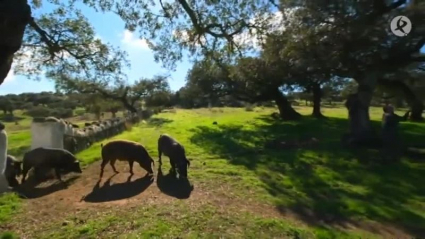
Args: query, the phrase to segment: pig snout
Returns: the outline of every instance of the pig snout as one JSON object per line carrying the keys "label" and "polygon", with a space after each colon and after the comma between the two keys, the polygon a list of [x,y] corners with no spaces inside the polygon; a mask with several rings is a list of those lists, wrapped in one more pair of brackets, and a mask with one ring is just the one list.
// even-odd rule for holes
{"label": "pig snout", "polygon": [[78,173],[82,173],[82,172],[79,162],[74,162],[72,167],[72,171]]}

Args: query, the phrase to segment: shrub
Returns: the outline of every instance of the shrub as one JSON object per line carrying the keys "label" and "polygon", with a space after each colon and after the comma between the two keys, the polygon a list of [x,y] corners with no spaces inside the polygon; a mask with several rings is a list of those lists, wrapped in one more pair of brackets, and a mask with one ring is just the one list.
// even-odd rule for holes
{"label": "shrub", "polygon": [[275,107],[275,103],[272,101],[266,101],[268,102],[264,102],[261,104],[265,107]]}
{"label": "shrub", "polygon": [[15,239],[19,238],[15,233],[11,232],[2,232],[0,235],[0,239]]}
{"label": "shrub", "polygon": [[86,110],[83,108],[78,108],[74,110],[74,114],[78,116],[81,116],[85,114]]}
{"label": "shrub", "polygon": [[73,116],[73,110],[69,108],[70,109],[61,108],[56,109],[50,110],[50,115],[58,118],[68,118]]}
{"label": "shrub", "polygon": [[291,101],[291,105],[294,106],[299,106],[300,105],[299,102],[295,101]]}
{"label": "shrub", "polygon": [[35,106],[28,109],[26,113],[28,115],[32,117],[46,117],[50,116],[50,110],[47,108],[40,105],[39,106]]}
{"label": "shrub", "polygon": [[125,123],[125,129],[128,131],[132,131],[132,128],[133,124],[131,122],[127,121]]}
{"label": "shrub", "polygon": [[142,110],[142,117],[140,118],[144,119],[148,119],[155,113],[150,109],[145,109],[147,110]]}
{"label": "shrub", "polygon": [[255,106],[251,104],[246,104],[245,106],[245,110],[249,112],[255,111],[254,110]]}
{"label": "shrub", "polygon": [[39,105],[40,106],[35,106],[27,110],[26,114],[32,117],[44,117],[53,116],[59,118],[68,118],[73,116],[73,110],[71,109],[58,108],[56,109],[50,109],[46,107]]}

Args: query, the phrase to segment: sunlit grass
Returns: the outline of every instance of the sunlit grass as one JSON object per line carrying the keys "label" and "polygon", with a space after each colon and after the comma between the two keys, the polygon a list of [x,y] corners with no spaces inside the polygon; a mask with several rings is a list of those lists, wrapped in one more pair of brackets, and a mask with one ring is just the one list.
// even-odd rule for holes
{"label": "sunlit grass", "polygon": [[[384,165],[376,162],[379,154],[376,150],[366,150],[348,151],[340,146],[340,137],[348,129],[347,112],[345,108],[324,108],[322,113],[329,118],[321,121],[307,116],[298,122],[287,122],[275,121],[269,115],[276,109],[256,107],[252,112],[239,108],[221,108],[186,110],[179,109],[175,112],[162,113],[145,122],[133,125],[132,129],[114,137],[97,143],[76,155],[86,165],[100,159],[100,144],[115,139],[133,140],[144,145],[153,158],[157,158],[157,141],[160,134],[167,133],[174,137],[184,145],[192,164],[188,174],[195,185],[202,184],[204,189],[213,194],[224,195],[227,199],[264,204],[275,207],[283,213],[289,211],[310,220],[322,220],[326,226],[295,225],[290,219],[265,218],[259,215],[238,213],[237,208],[229,208],[223,212],[214,205],[190,206],[183,201],[175,204],[152,208],[141,207],[135,212],[108,213],[100,218],[90,218],[84,225],[75,225],[71,223],[64,227],[57,227],[55,223],[42,234],[46,237],[61,238],[93,237],[100,234],[108,238],[120,231],[121,238],[136,238],[136,234],[146,238],[182,236],[186,238],[216,238],[220,236],[235,238],[379,238],[379,234],[369,233],[359,229],[343,230],[333,226],[333,222],[366,221],[395,225],[410,233],[425,230],[425,186],[422,179],[425,174],[425,165],[405,159],[398,164]],[[291,140],[306,136],[318,138],[319,146],[311,149],[274,150],[262,149],[266,141],[277,138]],[[423,141],[425,126],[421,124],[407,122],[402,123],[403,137],[408,144]],[[16,150],[30,143],[28,131],[12,131],[9,138],[11,150]],[[375,128],[379,131],[382,108],[372,108],[370,112]],[[297,111],[305,115],[311,115],[311,107],[296,107]],[[223,192],[224,185],[228,190]]]}

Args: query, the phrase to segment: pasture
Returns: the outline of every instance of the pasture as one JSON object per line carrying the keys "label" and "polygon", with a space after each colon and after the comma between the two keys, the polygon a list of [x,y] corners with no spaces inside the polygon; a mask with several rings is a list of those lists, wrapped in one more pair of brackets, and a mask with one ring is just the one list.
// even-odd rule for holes
{"label": "pasture", "polygon": [[[389,165],[376,162],[380,154],[375,150],[348,150],[341,147],[340,137],[348,128],[346,108],[324,108],[323,113],[328,119],[316,119],[309,116],[311,107],[296,107],[297,111],[306,116],[299,122],[284,122],[275,120],[269,115],[276,110],[272,108],[255,108],[252,112],[239,108],[220,108],[187,110],[179,109],[165,111],[113,138],[137,141],[145,146],[153,158],[157,160],[157,139],[161,133],[169,133],[184,145],[191,163],[188,181],[179,181],[168,175],[169,165],[167,156],[163,158],[162,171],[155,171],[155,182],[144,179],[145,172],[135,164],[135,175],[129,179],[128,164],[117,162],[118,175],[112,175],[112,170],[108,164],[102,181],[98,182],[100,163],[100,141],[76,155],[85,165],[81,176],[67,175],[68,187],[53,180],[38,185],[30,199],[20,199],[12,193],[0,198],[0,231],[5,239],[17,236],[24,238],[408,238],[425,236],[425,163],[417,159],[404,158],[401,162]],[[9,154],[21,157],[30,144],[30,119],[23,117],[19,125],[5,123],[9,138]],[[318,144],[311,147],[275,150],[264,148],[265,143],[273,139],[294,140],[307,137],[316,137]],[[424,142],[425,124],[405,122],[401,124],[405,144],[417,145]],[[371,108],[371,116],[378,131],[382,110],[378,108]]]}

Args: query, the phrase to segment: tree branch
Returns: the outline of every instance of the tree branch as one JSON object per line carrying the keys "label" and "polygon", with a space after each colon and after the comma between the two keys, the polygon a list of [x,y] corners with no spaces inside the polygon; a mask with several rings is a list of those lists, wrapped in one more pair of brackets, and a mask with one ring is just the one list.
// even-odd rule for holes
{"label": "tree branch", "polygon": [[55,53],[58,52],[60,47],[59,48],[58,44],[53,42],[53,37],[50,36],[47,32],[40,28],[36,22],[35,22],[33,17],[31,17],[29,21],[29,25],[40,35],[41,39],[48,47],[49,54],[51,55],[51,59],[53,59],[55,57]]}
{"label": "tree branch", "polygon": [[398,80],[392,80],[382,79],[382,78],[378,80],[378,83],[383,86],[400,91],[404,94],[406,101],[410,104],[412,104],[417,101],[417,97],[413,92],[409,86],[403,82]]}
{"label": "tree branch", "polygon": [[170,13],[169,15],[168,11],[163,4],[162,0],[159,0],[161,7],[164,12],[165,15],[163,16],[166,18],[171,18]]}
{"label": "tree branch", "polygon": [[[214,37],[219,38],[225,38],[230,41],[234,41],[231,38],[231,37],[242,32],[243,30],[247,25],[244,20],[239,20],[234,24],[231,25],[235,26],[240,23],[240,26],[235,30],[231,33],[227,33],[227,28],[222,25],[223,24],[212,23],[205,26],[202,26],[202,24],[197,17],[194,10],[190,7],[186,0],[178,0],[178,1],[185,11],[188,14],[191,21],[195,28],[196,33],[199,35],[203,35],[206,33]],[[213,28],[217,28],[220,29],[221,33],[217,33],[212,31]]]}
{"label": "tree branch", "polygon": [[412,59],[411,57],[412,61],[417,62],[425,62],[425,56],[421,56],[417,57],[412,57]]}

